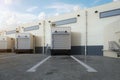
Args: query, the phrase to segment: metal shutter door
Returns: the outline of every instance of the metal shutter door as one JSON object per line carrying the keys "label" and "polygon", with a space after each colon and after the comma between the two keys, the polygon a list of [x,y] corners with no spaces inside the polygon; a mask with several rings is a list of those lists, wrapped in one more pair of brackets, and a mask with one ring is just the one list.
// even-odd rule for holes
{"label": "metal shutter door", "polygon": [[53,49],[70,49],[69,45],[70,47],[70,42],[69,39],[70,41],[70,36],[68,35],[64,35],[66,34],[62,35],[53,35]]}
{"label": "metal shutter door", "polygon": [[19,38],[18,41],[17,45],[18,43],[18,49],[30,49],[30,42],[29,38]]}
{"label": "metal shutter door", "polygon": [[7,41],[0,41],[0,49],[7,49]]}

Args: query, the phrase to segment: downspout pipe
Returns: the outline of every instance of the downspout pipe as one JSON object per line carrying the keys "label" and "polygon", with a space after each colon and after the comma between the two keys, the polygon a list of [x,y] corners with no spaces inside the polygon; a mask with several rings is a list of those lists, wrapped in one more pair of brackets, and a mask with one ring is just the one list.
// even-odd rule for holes
{"label": "downspout pipe", "polygon": [[88,39],[88,13],[86,9],[85,14],[86,18],[86,21],[85,26],[86,24],[85,29],[85,58],[87,55],[87,51]]}
{"label": "downspout pipe", "polygon": [[45,52],[45,21],[43,21],[43,49],[42,47],[43,51],[42,52],[44,56]]}

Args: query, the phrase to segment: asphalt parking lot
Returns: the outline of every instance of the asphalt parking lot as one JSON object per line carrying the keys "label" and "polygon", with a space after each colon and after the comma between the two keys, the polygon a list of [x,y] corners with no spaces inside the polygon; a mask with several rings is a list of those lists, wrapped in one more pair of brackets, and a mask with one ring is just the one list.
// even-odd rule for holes
{"label": "asphalt parking lot", "polygon": [[120,80],[120,59],[118,58],[111,58],[100,56],[87,56],[86,58],[83,56],[73,56],[75,55],[69,56],[52,56],[40,54],[0,54],[0,80]]}

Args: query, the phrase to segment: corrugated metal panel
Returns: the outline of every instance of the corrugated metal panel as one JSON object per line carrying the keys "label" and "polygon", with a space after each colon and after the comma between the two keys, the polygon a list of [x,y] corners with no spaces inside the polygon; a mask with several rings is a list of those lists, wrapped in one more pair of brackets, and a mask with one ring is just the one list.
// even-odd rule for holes
{"label": "corrugated metal panel", "polygon": [[19,38],[18,40],[18,44],[16,45],[18,45],[17,49],[30,49],[30,39],[28,38]]}
{"label": "corrugated metal panel", "polygon": [[52,49],[71,49],[71,34],[70,30],[71,30],[68,26],[67,28],[65,27],[60,27],[62,28],[58,27],[54,27],[53,29],[52,27],[52,34],[51,32],[52,36]]}
{"label": "corrugated metal panel", "polygon": [[7,49],[7,41],[5,40],[1,40],[0,43],[0,49]]}
{"label": "corrugated metal panel", "polygon": [[33,47],[33,36],[29,33],[19,33],[17,34],[16,35],[16,49],[32,49]]}
{"label": "corrugated metal panel", "polygon": [[67,35],[63,34],[65,35],[58,35],[60,36],[56,35],[53,35],[53,49],[70,49],[71,47],[70,43],[71,45],[70,41],[70,37],[69,36],[71,35]]}

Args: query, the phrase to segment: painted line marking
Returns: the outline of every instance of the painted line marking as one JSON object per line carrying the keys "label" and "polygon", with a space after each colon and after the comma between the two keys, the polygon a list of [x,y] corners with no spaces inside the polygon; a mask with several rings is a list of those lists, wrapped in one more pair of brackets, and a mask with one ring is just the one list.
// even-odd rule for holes
{"label": "painted line marking", "polygon": [[4,59],[11,58],[19,56],[23,56],[21,55],[16,55],[12,56],[2,57],[0,59]]}
{"label": "painted line marking", "polygon": [[97,72],[97,70],[96,70],[83,62],[79,60],[73,56],[69,56],[79,63],[86,68],[88,72]]}
{"label": "painted line marking", "polygon": [[31,68],[26,71],[28,72],[35,72],[38,67],[48,60],[51,56],[48,56],[48,57],[44,59],[35,65]]}

